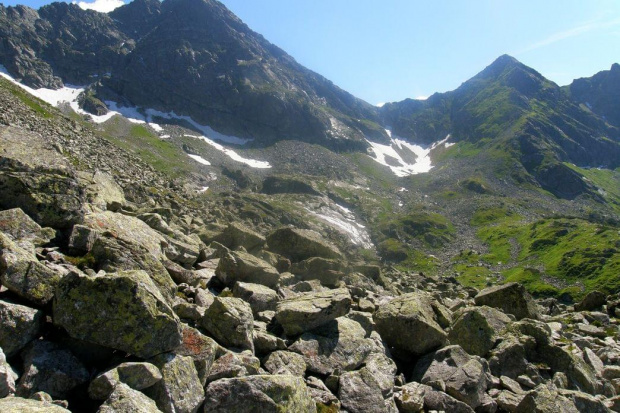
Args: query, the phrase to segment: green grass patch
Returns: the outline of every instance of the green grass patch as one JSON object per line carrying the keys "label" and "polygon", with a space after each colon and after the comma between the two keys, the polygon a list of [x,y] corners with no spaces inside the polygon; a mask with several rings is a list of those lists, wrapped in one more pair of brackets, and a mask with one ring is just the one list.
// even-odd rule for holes
{"label": "green grass patch", "polygon": [[11,93],[22,101],[26,105],[35,112],[45,118],[52,118],[53,116],[50,110],[52,108],[48,104],[41,100],[35,97],[24,90],[5,79],[0,79],[1,84],[4,88],[8,89]]}
{"label": "green grass patch", "polygon": [[522,219],[519,215],[502,206],[491,206],[476,210],[476,211],[470,221],[470,224],[474,226],[481,226],[499,222],[502,221],[510,221],[508,220],[516,221]]}
{"label": "green grass patch", "polygon": [[456,278],[462,285],[472,287],[479,289],[487,288],[488,284],[488,278],[491,274],[490,270],[486,267],[463,265],[465,264],[460,264],[453,267],[459,274]]}

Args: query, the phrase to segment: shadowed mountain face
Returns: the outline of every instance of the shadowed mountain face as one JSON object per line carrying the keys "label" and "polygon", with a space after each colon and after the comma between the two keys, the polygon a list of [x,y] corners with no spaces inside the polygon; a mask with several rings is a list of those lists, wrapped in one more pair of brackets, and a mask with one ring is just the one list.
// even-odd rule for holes
{"label": "shadowed mountain face", "polygon": [[294,59],[250,29],[219,2],[210,0],[138,0],[109,14],[81,10],[78,6],[56,2],[37,11],[21,6],[0,9],[2,43],[0,61],[14,75],[30,86],[57,88],[64,82],[85,85],[95,82],[98,97],[187,115],[224,133],[254,139],[261,145],[284,139],[293,139],[322,144],[336,150],[360,150],[368,146],[363,138],[367,135],[379,140],[388,138],[376,122],[376,108],[343,91],[321,76],[299,65]]}

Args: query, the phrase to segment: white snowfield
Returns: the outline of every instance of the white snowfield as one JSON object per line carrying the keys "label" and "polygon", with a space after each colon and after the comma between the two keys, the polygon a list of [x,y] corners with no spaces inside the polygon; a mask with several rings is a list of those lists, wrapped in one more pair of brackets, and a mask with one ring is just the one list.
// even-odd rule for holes
{"label": "white snowfield", "polygon": [[314,216],[338,231],[344,234],[348,237],[352,244],[359,246],[363,248],[373,249],[374,245],[365,226],[357,222],[355,215],[348,208],[332,202],[328,202],[321,204],[316,211],[306,207],[305,209]]}
{"label": "white snowfield", "polygon": [[[401,138],[392,135],[391,130],[385,129],[391,141],[389,145],[379,143],[366,140],[371,146],[376,157],[370,157],[380,164],[389,167],[396,176],[403,177],[424,173],[428,173],[433,167],[430,155],[431,151],[440,146],[447,143],[451,136],[447,135],[443,140],[436,142],[430,146],[426,147],[410,143]],[[412,152],[415,156],[415,161],[411,163],[404,160],[402,155],[407,152]]]}
{"label": "white snowfield", "polygon": [[[208,144],[222,152],[235,161],[242,163],[254,168],[271,168],[269,162],[244,158],[231,149],[226,148],[213,140],[216,140],[231,144],[244,145],[251,140],[222,134],[207,126],[198,123],[188,116],[181,116],[173,112],[164,112],[153,109],[142,109],[135,107],[120,106],[114,101],[105,101],[109,110],[106,115],[98,116],[87,112],[80,108],[77,100],[79,95],[86,89],[82,87],[69,85],[57,90],[43,88],[39,89],[33,89],[16,81],[8,72],[4,66],[0,65],[0,75],[28,92],[53,106],[57,106],[64,102],[68,103],[75,112],[89,117],[93,122],[98,123],[106,122],[116,115],[121,115],[132,123],[147,124],[157,132],[161,134],[165,130],[158,124],[152,121],[156,117],[171,120],[184,120],[202,133],[202,136],[186,135],[204,140]],[[197,155],[188,155],[203,165],[212,165],[209,161]],[[171,135],[163,134],[160,138],[169,139]]]}
{"label": "white snowfield", "polygon": [[202,164],[207,166],[211,165],[211,163],[203,158],[201,156],[192,154],[188,154],[189,157]]}

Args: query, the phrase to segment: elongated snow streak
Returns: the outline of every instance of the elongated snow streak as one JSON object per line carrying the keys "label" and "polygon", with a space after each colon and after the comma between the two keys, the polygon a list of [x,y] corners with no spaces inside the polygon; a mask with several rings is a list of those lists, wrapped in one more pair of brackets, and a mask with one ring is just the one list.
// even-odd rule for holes
{"label": "elongated snow streak", "polygon": [[308,208],[305,208],[309,213],[322,220],[334,228],[348,235],[351,242],[356,245],[366,248],[374,248],[369,235],[364,226],[356,221],[355,216],[348,208],[335,204],[342,212],[340,212],[327,208],[321,208],[322,213],[316,212]]}
{"label": "elongated snow streak", "polygon": [[196,161],[201,164],[209,166],[211,163],[203,158],[201,156],[192,154],[188,154],[188,156]]}
{"label": "elongated snow streak", "polygon": [[265,169],[272,167],[269,162],[265,161],[261,161],[245,158],[241,156],[233,150],[226,148],[205,136],[189,135],[186,134],[185,136],[197,139],[201,139],[209,145],[222,152],[232,159],[238,162],[243,163],[249,166],[254,168]]}
{"label": "elongated snow streak", "polygon": [[[433,167],[430,156],[431,151],[441,145],[448,142],[450,135],[428,147],[425,147],[410,143],[402,139],[392,135],[390,130],[386,129],[387,134],[391,137],[389,145],[374,142],[367,140],[371,147],[376,157],[370,157],[377,162],[390,168],[395,175],[399,177],[403,177],[423,173],[428,173]],[[406,149],[416,155],[416,159],[414,163],[407,163],[396,149],[401,150]],[[397,165],[388,163],[386,157],[394,160]]]}

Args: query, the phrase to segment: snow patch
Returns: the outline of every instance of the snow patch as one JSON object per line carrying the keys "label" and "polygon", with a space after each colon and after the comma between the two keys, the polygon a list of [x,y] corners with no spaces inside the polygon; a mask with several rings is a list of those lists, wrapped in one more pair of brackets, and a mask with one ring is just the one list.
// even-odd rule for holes
{"label": "snow patch", "polygon": [[196,161],[201,164],[209,166],[211,163],[203,158],[201,156],[192,154],[188,154],[188,156]]}
{"label": "snow patch", "polygon": [[457,143],[451,143],[447,142],[444,144],[446,149],[447,148],[454,146]]}
{"label": "snow patch", "polygon": [[158,124],[151,122],[149,122],[148,125],[157,132],[162,132],[163,130],[163,128]]}
{"label": "snow patch", "polygon": [[159,136],[161,140],[162,139],[168,139],[172,136],[166,134],[165,135],[161,135]]}
{"label": "snow patch", "polygon": [[199,191],[198,189],[198,193],[202,193],[206,192],[209,188],[209,186],[206,186],[202,187]]}
{"label": "snow patch", "polygon": [[[450,135],[428,147],[425,147],[410,143],[402,139],[392,135],[391,130],[385,129],[391,139],[389,144],[387,145],[367,140],[376,156],[371,158],[377,162],[390,168],[395,175],[399,177],[403,177],[428,172],[433,168],[430,156],[431,151],[441,145],[445,144],[449,140]],[[417,157],[413,163],[409,163],[403,159],[401,154],[407,150],[411,152]]]}
{"label": "snow patch", "polygon": [[92,2],[81,1],[79,2],[73,1],[72,4],[77,4],[81,9],[86,10],[94,10],[103,13],[108,13],[112,11],[121,6],[125,5],[124,1],[120,0],[96,0]]}
{"label": "snow patch", "polygon": [[184,136],[202,140],[211,146],[227,155],[227,156],[236,161],[247,165],[254,168],[265,169],[272,167],[269,162],[256,160],[245,158],[236,153],[234,150],[226,148],[205,136],[201,136],[191,135],[186,134]]}
{"label": "snow patch", "polygon": [[310,213],[338,231],[348,236],[348,237],[353,244],[364,248],[372,249],[374,246],[369,235],[364,226],[356,221],[356,218],[352,211],[341,205],[329,202],[328,205],[324,204],[318,208],[318,212],[306,207],[305,209]]}

